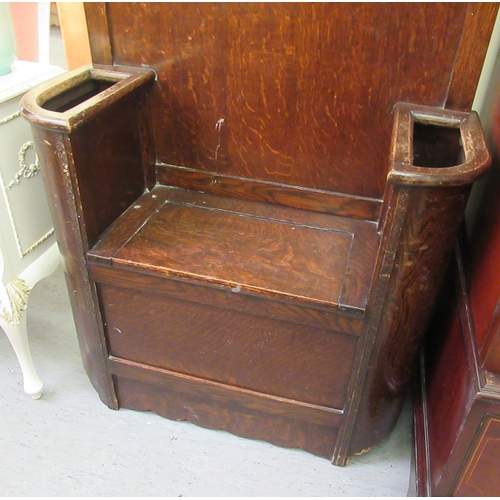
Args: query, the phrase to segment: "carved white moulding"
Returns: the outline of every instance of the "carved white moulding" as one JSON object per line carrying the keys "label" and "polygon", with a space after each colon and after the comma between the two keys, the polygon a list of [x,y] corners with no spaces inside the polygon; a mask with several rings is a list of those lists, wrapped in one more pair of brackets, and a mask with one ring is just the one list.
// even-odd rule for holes
{"label": "carved white moulding", "polygon": [[[18,155],[18,159],[20,170],[16,174],[14,179],[7,185],[6,190],[10,190],[14,186],[19,184],[22,178],[28,179],[37,175],[40,170],[40,166],[37,154],[36,155],[35,144],[33,141],[29,141],[22,145]],[[26,162],[26,154],[29,149],[35,150],[35,163],[28,165]]]}
{"label": "carved white moulding", "polygon": [[28,298],[32,288],[28,286],[24,280],[16,278],[4,287],[0,287],[0,318],[5,321],[7,325],[12,326],[20,324],[22,315],[27,308]]}

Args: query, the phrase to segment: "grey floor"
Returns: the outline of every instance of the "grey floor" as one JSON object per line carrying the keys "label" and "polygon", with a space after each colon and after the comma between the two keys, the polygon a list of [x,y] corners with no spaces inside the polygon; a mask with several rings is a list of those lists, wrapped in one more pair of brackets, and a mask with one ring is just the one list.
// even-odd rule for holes
{"label": "grey floor", "polygon": [[[37,285],[31,295],[28,313],[28,324],[34,361],[45,384],[43,397],[36,402],[23,393],[20,369],[6,336],[0,331],[0,496],[357,496],[406,496],[409,482],[411,445],[411,406],[406,405],[396,428],[390,438],[363,456],[355,457],[346,468],[333,467],[328,461],[298,450],[283,449],[261,442],[242,439],[221,431],[209,431],[184,422],[172,422],[150,413],[125,410],[112,411],[100,402],[83,369],[62,271],[60,267],[57,272]],[[66,67],[60,33],[54,28],[51,33],[51,63]]]}
{"label": "grey floor", "polygon": [[298,450],[281,449],[263,442],[242,439],[225,432],[207,430],[188,423],[169,421],[150,413],[126,410],[112,411],[100,402],[82,367],[67,293],[61,268],[55,274],[39,283],[31,294],[28,312],[28,325],[34,360],[45,385],[43,397],[36,401],[23,394],[20,368],[5,335],[0,333],[0,496],[381,496],[405,496],[408,490],[411,446],[411,407],[406,406],[395,430],[390,438],[363,456],[356,457],[344,468],[335,467],[326,460]]}

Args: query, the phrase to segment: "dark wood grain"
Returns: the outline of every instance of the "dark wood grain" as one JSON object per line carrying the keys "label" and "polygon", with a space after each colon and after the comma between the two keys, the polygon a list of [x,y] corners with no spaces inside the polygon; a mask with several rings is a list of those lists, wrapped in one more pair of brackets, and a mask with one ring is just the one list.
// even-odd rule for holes
{"label": "dark wood grain", "polygon": [[[54,78],[38,86],[35,92],[28,92],[23,96],[21,104],[23,115],[32,123],[55,131],[72,132],[95,117],[109,109],[113,104],[134,95],[137,99],[141,90],[148,90],[154,79],[154,72],[148,69],[136,68],[126,68],[114,66],[99,66],[93,67],[84,67]],[[146,101],[140,110],[146,114],[150,112]]]}
{"label": "dark wood grain", "polygon": [[[43,171],[60,248],[64,259],[67,282],[84,363],[90,378],[101,398],[107,405],[114,408],[118,406],[110,374],[106,370],[104,361],[107,357],[107,350],[97,298],[95,284],[89,279],[86,258],[89,248],[97,242],[100,234],[117,217],[144,191],[144,175],[142,171],[141,145],[137,115],[137,94],[141,85],[146,85],[151,76],[150,72],[139,69],[140,77],[128,80],[129,88],[124,91],[120,83],[90,98],[88,108],[83,114],[74,109],[60,112],[56,109],[45,110],[41,107],[48,100],[67,91],[71,85],[78,86],[84,80],[88,80],[96,71],[84,70],[66,75],[64,80],[54,79],[52,87],[44,85],[38,89],[37,96],[26,94],[22,113],[34,123],[33,131]],[[123,74],[113,67],[98,73],[114,83],[127,78],[130,74]],[[118,128],[114,125],[116,119],[121,117],[128,127]],[[105,101],[109,105],[99,107],[99,101]],[[116,104],[121,99],[126,103],[124,107]],[[65,117],[58,121],[58,115]]]}
{"label": "dark wood grain", "polygon": [[[108,64],[63,76],[31,93],[23,112],[32,123],[46,170],[68,271],[68,283],[85,365],[101,397],[107,404],[145,410],[327,456],[340,466],[390,433],[411,382],[426,322],[446,265],[471,183],[488,169],[489,156],[476,114],[442,109],[447,105],[469,110],[496,9],[460,3],[345,4],[341,3],[110,3],[85,6],[94,62]],[[451,460],[443,459],[443,485],[451,485],[471,435],[496,397],[494,376],[481,376],[482,390],[463,424],[464,434],[454,445]],[[476,360],[473,343],[464,344],[466,364],[457,380],[463,384]]]}
{"label": "dark wood grain", "polygon": [[110,407],[117,409],[118,404],[111,375],[106,368],[105,361],[108,355],[103,332],[100,311],[96,306],[97,302],[95,285],[89,278],[86,262],[86,254],[88,250],[88,241],[85,235],[85,228],[79,229],[82,216],[79,201],[75,193],[71,147],[65,135],[39,128],[34,128],[33,133],[37,146],[37,154],[41,162],[44,184],[49,194],[48,200],[62,258],[69,295],[78,336],[78,340],[84,366],[91,381],[102,401]]}
{"label": "dark wood grain", "polygon": [[455,62],[447,97],[445,107],[449,109],[464,110],[469,110],[477,87],[482,67],[471,63],[471,56],[483,60],[486,54],[488,44],[494,25],[499,6],[497,2],[479,2],[469,4],[467,10],[462,35]]}
{"label": "dark wood grain", "polygon": [[387,303],[398,302],[399,308],[384,310],[383,324],[392,325],[393,331],[385,340],[387,343],[384,349],[386,356],[379,369],[381,377],[390,388],[390,392],[395,396],[404,392],[414,373],[415,355],[419,350],[428,322],[430,312],[428,304],[434,303],[443,273],[449,262],[453,248],[454,239],[465,208],[468,193],[461,188],[449,188],[440,192],[436,190],[420,190],[412,194],[402,234],[402,243],[395,260],[397,272],[393,272],[389,286]]}
{"label": "dark wood grain", "polygon": [[[172,190],[172,195],[151,215],[150,202],[138,201],[123,219],[119,220],[97,247],[91,258],[96,259],[109,255],[109,249],[119,241],[127,242],[115,251],[111,258],[114,267],[185,279],[255,294],[263,294],[286,300],[290,299],[301,300],[314,304],[338,308],[352,313],[363,312],[372,271],[367,266],[374,261],[378,240],[374,224],[340,218],[336,220],[319,214],[305,219],[303,212],[236,200]],[[143,222],[129,226],[131,217],[138,220],[141,212]]]}
{"label": "dark wood grain", "polygon": [[289,301],[270,300],[266,297],[236,293],[229,290],[215,289],[209,285],[203,286],[182,280],[170,279],[166,280],[162,277],[111,268],[100,266],[90,265],[90,271],[92,278],[96,282],[147,292],[153,290],[157,294],[186,301],[210,305],[216,307],[275,319],[352,335],[359,336],[363,326],[363,319],[344,314],[340,315],[335,311],[293,303]]}
{"label": "dark wood grain", "polygon": [[304,188],[273,182],[242,178],[229,175],[211,173],[182,167],[176,167],[160,164],[157,166],[158,172],[158,179],[161,184],[217,194],[225,196],[234,196],[235,192],[242,198],[337,215],[347,217],[376,221],[379,217],[381,204],[379,200],[346,195],[324,191],[318,189]]}
{"label": "dark wood grain", "polygon": [[85,2],[84,5],[91,52],[93,62],[97,64],[103,64],[110,65],[113,61],[112,47],[110,41],[110,35],[107,14],[107,7],[105,2]]}
{"label": "dark wood grain", "polygon": [[[93,246],[98,240],[101,233],[113,222],[144,192],[145,186],[144,174],[142,170],[142,153],[137,112],[137,101],[133,98],[128,98],[125,103],[116,103],[89,123],[82,126],[72,135],[72,148],[83,214],[85,221],[89,246]],[[116,119],[124,125],[119,128],[115,127]]]}
{"label": "dark wood grain", "polygon": [[[388,145],[392,124],[391,109],[395,102],[404,101],[439,106],[445,102],[468,4],[399,4],[396,16],[393,6],[386,4],[299,3],[281,4],[121,4],[109,3],[107,7],[114,63],[135,66],[146,64],[158,73],[158,85],[153,98],[158,157],[163,163],[207,171],[373,198],[382,198],[388,162]],[[481,66],[468,52],[464,58],[472,68]],[[220,131],[215,126],[222,118],[223,125]]]}
{"label": "dark wood grain", "polygon": [[[438,109],[398,102],[395,107],[395,117],[391,153],[391,169],[388,175],[389,182],[397,184],[417,186],[461,186],[473,183],[487,172],[491,164],[491,158],[477,113],[473,111],[468,113]],[[436,127],[443,130],[439,133],[416,133],[426,129],[436,130]],[[422,154],[421,158],[415,157],[418,153]]]}
{"label": "dark wood grain", "polygon": [[153,215],[156,210],[164,204],[169,194],[168,190],[156,189],[153,194],[148,192],[139,197],[120,217],[120,232],[108,227],[87,257],[89,261],[110,265],[110,259],[116,252],[117,248],[121,248],[129,239],[132,235],[136,233],[149,218]]}
{"label": "dark wood grain", "polygon": [[[256,411],[270,415],[285,416],[298,420],[335,428],[340,424],[342,417],[342,411],[317,405],[291,400],[217,382],[197,377],[110,356],[108,363],[111,372],[115,375],[139,382],[138,387],[142,383],[146,385],[154,385],[164,389],[178,392],[177,398],[183,393],[196,398],[202,397],[208,403],[212,400],[217,403],[222,403],[234,409],[239,409],[247,413]],[[170,411],[177,411],[174,406]],[[235,400],[236,393],[239,397]]]}
{"label": "dark wood grain", "polygon": [[[116,377],[118,394],[125,407],[138,410],[151,410],[170,419],[188,421],[207,428],[225,430],[237,435],[259,439],[285,447],[299,448],[326,458],[330,457],[336,440],[337,430],[334,424],[338,421],[338,415],[331,413],[320,413],[316,410],[309,410],[283,402],[276,404],[269,400],[263,400],[241,392],[227,391],[219,387],[210,387],[187,378],[165,376],[146,367],[140,371],[135,367],[113,362],[111,370],[125,375]],[[152,383],[144,383],[144,375],[145,370]]]}
{"label": "dark wood grain", "polygon": [[239,215],[198,208],[177,206],[170,203],[165,205],[113,258],[113,266],[118,267],[131,267],[149,269],[167,276],[185,277],[241,290],[272,295],[301,296],[308,300],[327,305],[338,301],[352,241],[352,234],[323,231],[312,228],[272,221],[264,221]]}
{"label": "dark wood grain", "polygon": [[[385,219],[381,226],[383,228],[379,253],[377,258],[374,276],[374,281],[371,285],[364,330],[356,355],[356,363],[357,369],[351,374],[350,389],[353,395],[346,409],[346,420],[340,430],[334,455],[334,463],[338,465],[346,465],[348,459],[351,455],[353,449],[357,449],[357,453],[365,451],[371,446],[370,422],[363,425],[357,424],[357,417],[360,406],[366,406],[366,396],[363,392],[367,374],[370,368],[370,358],[376,341],[379,322],[384,309],[386,293],[400,239],[409,200],[409,188],[396,186],[391,186],[386,191],[386,198],[384,202],[384,213]],[[353,439],[359,441],[352,447]],[[399,413],[396,408],[395,413]]]}
{"label": "dark wood grain", "polygon": [[[355,337],[237,312],[174,299],[166,300],[164,296],[102,285],[99,289],[107,327],[107,337],[111,355],[121,358],[238,387],[285,398],[337,409],[342,409],[356,345]],[[139,337],[136,333],[144,323],[146,317],[148,327]]]}
{"label": "dark wood grain", "polygon": [[[362,390],[355,391],[348,411],[357,414],[355,419],[348,418],[346,427],[341,429],[337,446],[350,442],[350,452],[344,453],[348,456],[356,450],[367,450],[373,445],[373,436],[379,433],[387,435],[394,426],[406,392],[411,385],[421,347],[432,309],[428,304],[434,304],[442,278],[449,262],[470,190],[470,183],[485,173],[490,161],[479,123],[474,117],[446,111],[438,115],[437,111],[418,106],[411,112],[411,105],[397,104],[391,148],[391,169],[387,180],[395,186],[387,190],[382,213],[386,220],[381,224],[382,232],[381,249],[375,271],[375,282],[372,286],[367,308],[365,337],[360,344],[365,346],[359,356],[360,371],[353,375],[352,387],[364,385]],[[464,154],[461,163],[453,167],[419,166],[413,165],[413,124],[416,119],[432,124],[439,120],[441,126],[460,126],[462,138],[469,137],[463,141]],[[472,148],[471,136],[477,138],[477,149]],[[451,178],[445,180],[447,172]]]}
{"label": "dark wood grain", "polygon": [[202,191],[195,191],[183,189],[168,188],[163,186],[159,186],[155,189],[169,190],[169,198],[175,203],[205,208],[207,204],[217,210],[246,213],[255,217],[272,219],[311,226],[321,227],[327,230],[346,232],[363,232],[367,247],[378,246],[378,236],[376,236],[376,224],[355,218],[319,213],[275,204],[255,202],[235,197],[213,195]]}
{"label": "dark wood grain", "polygon": [[137,105],[138,115],[139,134],[141,146],[142,160],[142,168],[144,172],[145,188],[151,191],[157,183],[156,162],[156,150],[154,134],[154,128],[151,113],[151,97],[149,93],[144,93],[140,95]]}

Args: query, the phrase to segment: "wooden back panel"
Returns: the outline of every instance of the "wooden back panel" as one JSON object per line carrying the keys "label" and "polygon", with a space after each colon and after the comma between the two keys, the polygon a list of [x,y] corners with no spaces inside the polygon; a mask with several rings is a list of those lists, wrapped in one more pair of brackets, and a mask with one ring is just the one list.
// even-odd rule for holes
{"label": "wooden back panel", "polygon": [[[465,110],[470,109],[497,8],[494,4],[336,3],[112,3],[91,3],[85,6],[94,63],[152,67],[159,77],[152,99],[158,163],[180,167],[172,177],[187,188],[192,181],[182,181],[183,168],[187,176],[230,176],[233,195],[244,190],[245,181],[251,179],[280,186],[300,187],[309,195],[317,190],[341,193],[355,197],[382,199],[387,172],[393,105],[399,101]],[[216,192],[217,186],[198,182],[204,190]]]}

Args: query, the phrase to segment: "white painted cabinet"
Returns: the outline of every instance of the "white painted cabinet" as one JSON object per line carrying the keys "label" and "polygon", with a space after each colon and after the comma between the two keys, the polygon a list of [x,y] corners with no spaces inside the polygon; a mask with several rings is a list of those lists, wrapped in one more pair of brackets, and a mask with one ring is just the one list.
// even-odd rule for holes
{"label": "white painted cabinet", "polygon": [[28,341],[26,322],[26,311],[30,291],[39,280],[52,273],[59,263],[59,254],[49,209],[29,124],[20,116],[19,101],[23,94],[34,86],[64,72],[61,68],[32,62],[17,61],[13,64],[11,73],[0,77],[0,327],[7,335],[18,357],[24,380],[24,390],[34,398],[40,397],[43,385],[34,367]]}

